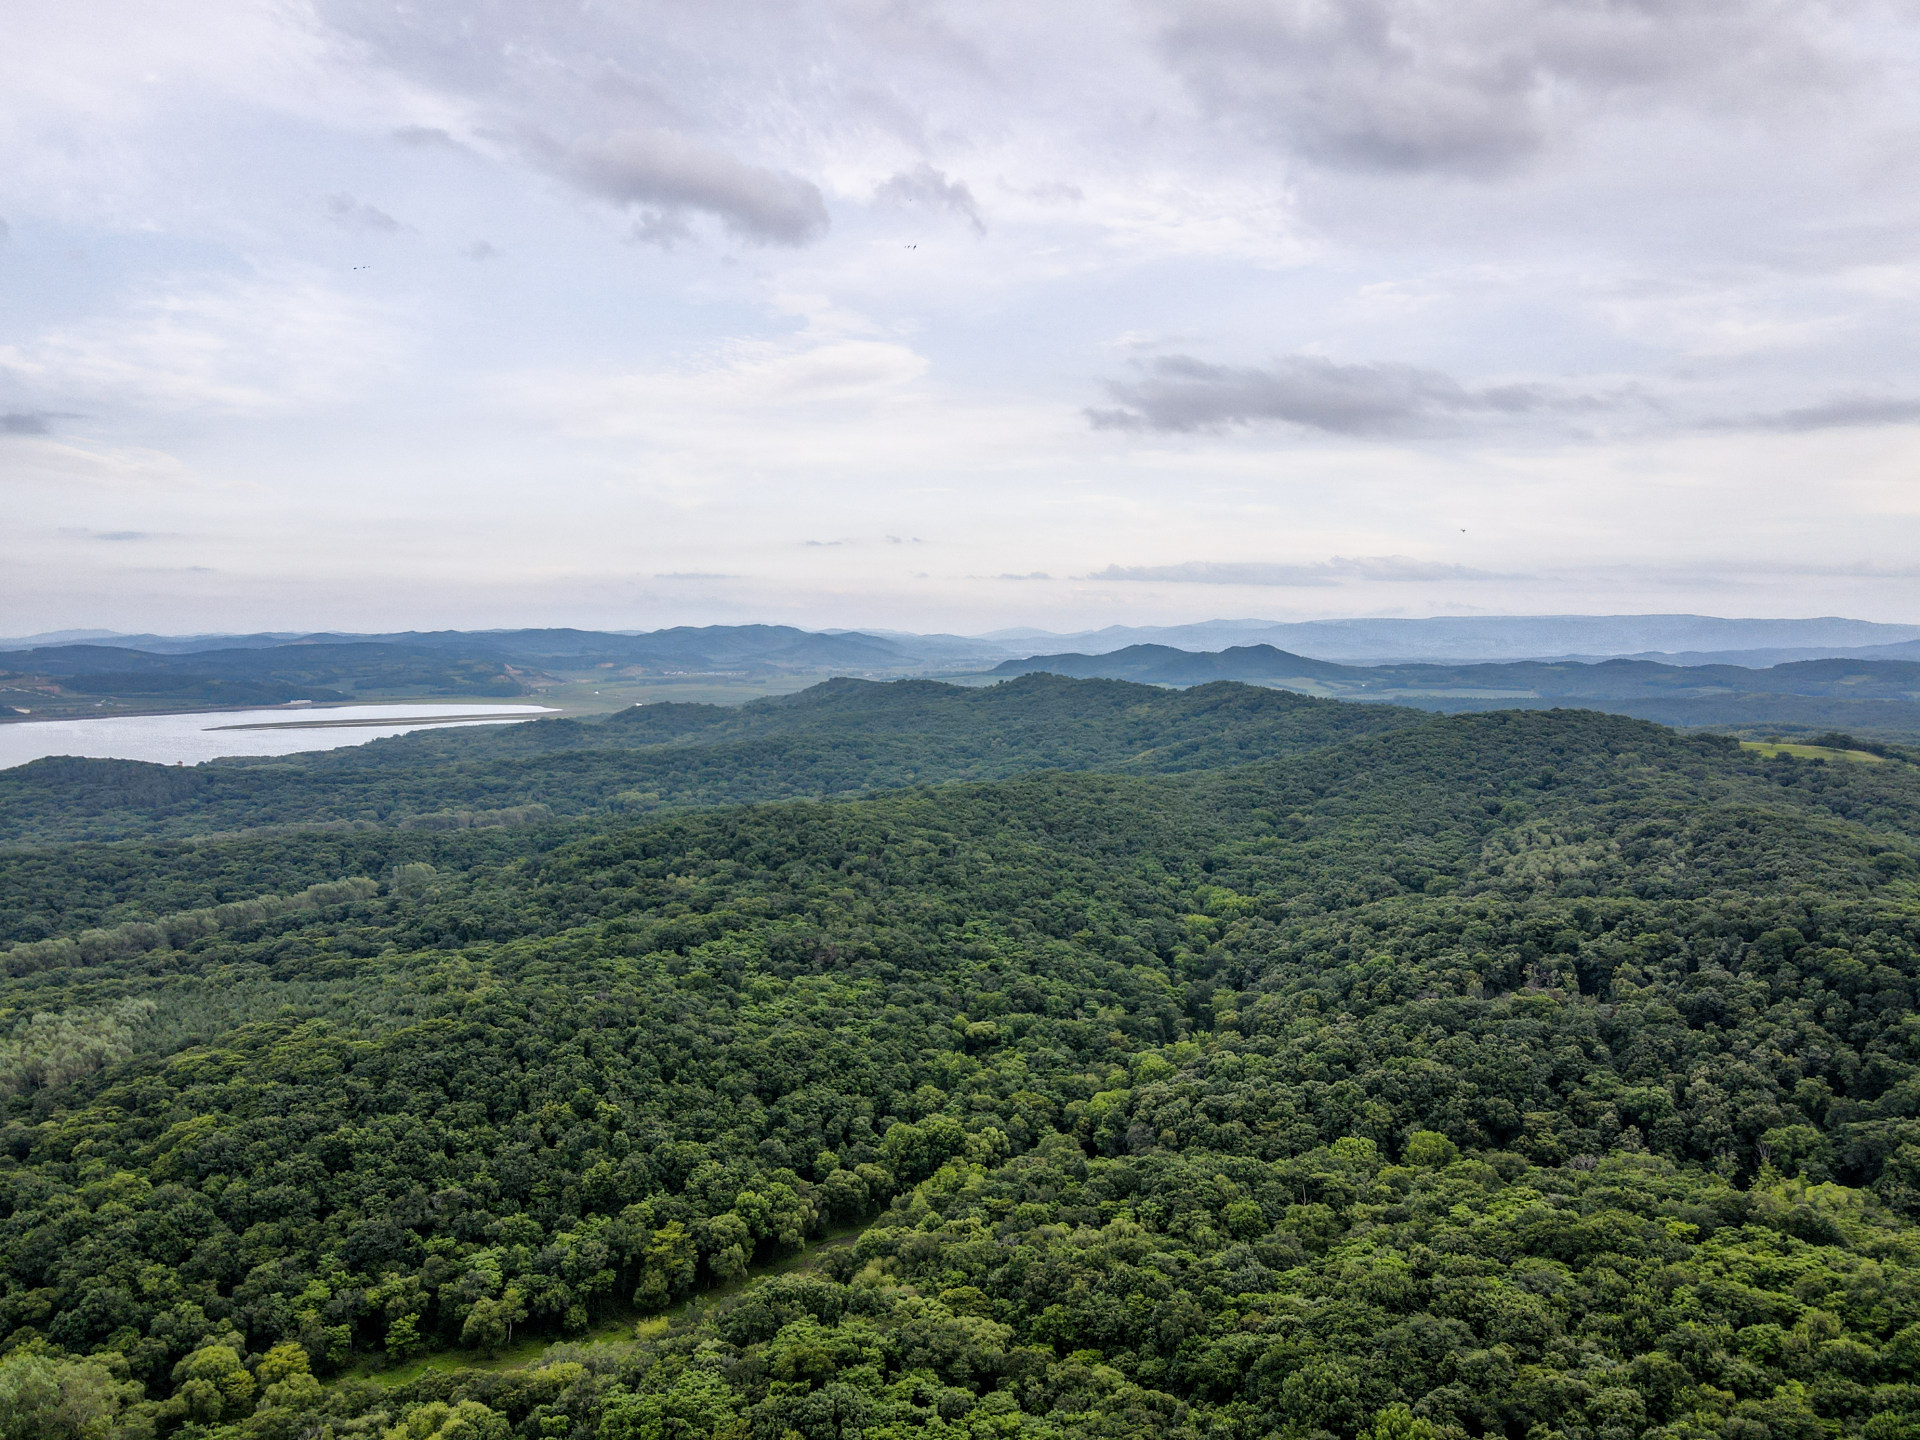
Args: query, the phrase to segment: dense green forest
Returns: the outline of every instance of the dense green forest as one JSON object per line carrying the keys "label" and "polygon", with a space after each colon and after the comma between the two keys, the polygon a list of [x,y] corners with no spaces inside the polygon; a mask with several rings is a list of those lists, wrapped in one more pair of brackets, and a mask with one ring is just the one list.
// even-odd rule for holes
{"label": "dense green forest", "polygon": [[[0,1436],[158,1436],[192,1440],[1201,1436],[1325,1440],[1907,1439],[1920,1423],[1920,765],[1775,758],[1633,720],[1570,710],[1436,717],[1218,686],[1180,693],[1042,678],[983,693],[839,686],[754,713],[640,712],[630,742],[582,745],[542,726],[365,747],[357,765],[212,766],[181,774],[285,774],[286,789],[164,792],[176,772],[84,762],[9,793],[26,814],[0,864]],[[417,825],[437,770],[447,813],[477,802],[550,807],[511,824]],[[65,785],[88,800],[89,839],[61,839],[46,797]],[[376,808],[381,754],[399,799]],[[541,796],[489,776],[546,775]]]}
{"label": "dense green forest", "polygon": [[1419,714],[1389,707],[1358,707],[1232,684],[1179,693],[1124,683],[1081,683],[1037,675],[980,690],[924,681],[879,683],[839,678],[795,695],[732,706],[660,703],[628,709],[603,720],[551,719],[499,728],[425,731],[340,750],[176,768],[137,763],[48,759],[0,772],[0,841],[180,836],[271,825],[373,823],[434,830],[523,824],[546,815],[641,814],[660,808],[851,793],[928,781],[996,778],[1042,768],[1181,771],[1268,758],[1415,723]]}

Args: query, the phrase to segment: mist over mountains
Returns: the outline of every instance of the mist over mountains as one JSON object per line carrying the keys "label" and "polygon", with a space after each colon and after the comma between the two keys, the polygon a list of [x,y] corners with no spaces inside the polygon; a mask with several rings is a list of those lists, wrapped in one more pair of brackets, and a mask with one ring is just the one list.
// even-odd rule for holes
{"label": "mist over mountains", "polygon": [[1450,710],[1553,706],[1605,709],[1684,727],[1777,728],[1783,733],[1842,729],[1883,736],[1920,734],[1920,628],[1837,618],[1770,620],[1657,615],[1340,620],[1289,624],[1229,620],[1174,627],[1111,627],[1079,636],[1008,633],[978,637],[859,631],[810,631],[782,625],[679,627],[640,634],[552,629],[235,636],[35,636],[0,652],[0,704],[12,720],[125,712],[440,697],[488,699],[533,696],[574,709],[686,697],[689,686],[707,687],[702,697],[734,701],[836,675],[878,680],[931,677],[978,683],[1038,671],[1177,687],[1231,680],[1331,697]]}
{"label": "mist over mountains", "polygon": [[108,632],[61,632],[0,642],[13,649],[38,651],[107,648],[157,655],[204,655],[226,652],[378,646],[415,654],[488,655],[515,662],[581,661],[635,664],[666,670],[679,669],[869,667],[888,669],[952,660],[962,664],[1013,653],[1009,647],[955,636],[882,636],[859,631],[817,632],[779,625],[674,627],[652,632],[608,632],[561,628],[490,631],[415,631],[366,634],[332,632],[178,636],[119,635]]}
{"label": "mist over mountains", "polygon": [[11,651],[87,644],[165,654],[320,645],[375,644],[444,652],[485,651],[515,660],[587,659],[712,668],[731,665],[899,667],[957,665],[1066,652],[1102,654],[1145,643],[1195,651],[1266,645],[1306,657],[1358,664],[1540,659],[1657,658],[1686,663],[1775,664],[1787,660],[1835,657],[1909,659],[1920,652],[1886,649],[1920,642],[1920,626],[1832,617],[1776,619],[1656,614],[1327,619],[1301,622],[1223,619],[1173,626],[1109,626],[1079,633],[1009,628],[977,636],[918,634],[881,629],[812,631],[784,625],[681,626],[647,632],[546,628],[521,630],[217,634],[170,636],[78,629],[0,640]]}
{"label": "mist over mountains", "polygon": [[1066,649],[1097,655],[1144,643],[1195,651],[1266,645],[1306,657],[1356,664],[1556,659],[1655,658],[1697,663],[1774,664],[1784,660],[1848,656],[1863,658],[1910,658],[1920,652],[1880,653],[1880,648],[1920,641],[1920,626],[1878,623],[1837,617],[1782,619],[1727,618],[1682,614],[1329,619],[1303,622],[1223,620],[1171,627],[1114,627],[1056,638],[1037,631],[1002,631],[983,637],[1021,646],[1058,638]]}
{"label": "mist over mountains", "polygon": [[1920,734],[1920,660],[1866,660],[1838,657],[1751,668],[1726,664],[1684,665],[1627,659],[1351,666],[1299,656],[1263,644],[1196,653],[1161,645],[1138,645],[1100,655],[1066,654],[1005,661],[992,673],[1009,678],[1039,672],[1180,687],[1232,680],[1330,698],[1388,703],[1444,712],[1521,708],[1583,708],[1628,715],[1682,728],[1709,727],[1755,734],[1766,729],[1785,734],[1830,730],[1900,736]]}

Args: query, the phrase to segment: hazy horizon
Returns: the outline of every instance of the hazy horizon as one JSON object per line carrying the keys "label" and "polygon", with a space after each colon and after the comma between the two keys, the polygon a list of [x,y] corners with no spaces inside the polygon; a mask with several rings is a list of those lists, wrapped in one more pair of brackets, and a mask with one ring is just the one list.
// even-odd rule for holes
{"label": "hazy horizon", "polygon": [[[1186,648],[1269,643],[1283,632],[1348,633],[1357,638],[1429,631],[1444,646],[1444,635],[1525,646],[1527,635],[1602,642],[1596,654],[1641,652],[1790,647],[1797,644],[1841,650],[1920,639],[1920,626],[1842,616],[1716,616],[1677,612],[1652,613],[1464,614],[1418,616],[1366,615],[1325,616],[1302,620],[1218,616],[1170,623],[1114,624],[1065,630],[1013,625],[975,633],[901,630],[883,625],[785,627],[815,634],[996,641],[1016,646],[1021,641],[1083,640],[1114,635],[1124,642],[1184,636]],[[572,626],[400,627],[373,632],[316,628],[263,631],[140,632],[82,627],[0,637],[0,644],[107,643],[145,639],[179,641],[270,638],[278,642],[333,635],[351,639],[420,634],[484,636],[580,629],[593,633],[641,637],[684,628],[726,630],[740,628],[717,622],[707,625],[586,629]]]}
{"label": "hazy horizon", "polygon": [[1920,618],[1920,253],[1920,14],[1883,0],[1574,7],[1539,1],[1142,0],[1114,7],[854,3],[518,7],[305,0],[270,6],[22,0],[0,24],[0,448],[4,632],[664,626],[745,621],[962,633],[1192,622],[1213,615],[1712,613]]}

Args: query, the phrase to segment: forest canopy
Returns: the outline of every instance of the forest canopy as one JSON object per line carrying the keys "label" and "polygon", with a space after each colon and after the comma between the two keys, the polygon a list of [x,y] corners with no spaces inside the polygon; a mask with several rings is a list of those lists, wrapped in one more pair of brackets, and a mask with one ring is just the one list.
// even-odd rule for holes
{"label": "forest canopy", "polygon": [[[814,692],[780,736],[685,738],[763,720],[637,711],[647,744],[593,748],[576,784],[488,797],[551,807],[511,825],[406,826],[439,774],[452,811],[503,765],[570,767],[580,747],[494,735],[367,751],[291,788],[145,801],[134,839],[57,840],[35,819],[4,857],[0,950],[0,1435],[303,1437],[1270,1436],[1317,1440],[1810,1440],[1920,1433],[1920,766],[1812,761],[1580,711],[1429,717],[1219,686],[1181,693],[1036,676],[962,704],[908,685],[860,701],[841,736],[817,712],[859,691]],[[357,826],[215,830],[255,793],[284,806],[369,804],[388,754],[399,801]],[[784,775],[806,799],[715,806]],[[659,803],[612,804],[644,782]]]}

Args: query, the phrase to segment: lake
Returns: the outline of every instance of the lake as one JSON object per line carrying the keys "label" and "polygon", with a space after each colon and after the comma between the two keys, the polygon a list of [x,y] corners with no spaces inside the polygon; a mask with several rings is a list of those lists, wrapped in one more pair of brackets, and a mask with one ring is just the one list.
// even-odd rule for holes
{"label": "lake", "polygon": [[432,726],[513,723],[559,712],[551,707],[521,704],[411,704],[312,706],[157,715],[0,723],[0,769],[21,765],[38,758],[61,755],[193,764],[220,757],[268,756],[345,747]]}

